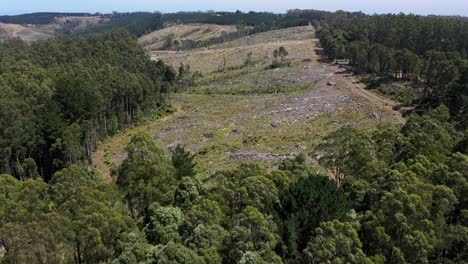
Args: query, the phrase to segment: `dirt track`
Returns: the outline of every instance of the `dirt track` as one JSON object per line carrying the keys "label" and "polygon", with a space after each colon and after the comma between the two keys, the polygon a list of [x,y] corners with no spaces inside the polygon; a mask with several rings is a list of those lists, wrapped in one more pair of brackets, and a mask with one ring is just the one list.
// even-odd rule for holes
{"label": "dirt track", "polygon": [[379,107],[383,110],[385,110],[389,112],[393,112],[394,116],[400,123],[405,123],[406,119],[402,117],[401,112],[394,110],[395,105],[396,107],[399,103],[374,93],[366,89],[364,84],[356,80],[356,78],[351,74],[346,73],[345,70],[341,69],[336,66],[332,66],[336,71],[332,79],[339,85],[343,85],[355,94],[364,98],[373,104]]}
{"label": "dirt track", "polygon": [[[127,156],[124,150],[130,141],[131,138],[134,134],[145,131],[150,131],[160,124],[183,114],[184,112],[181,105],[176,105],[176,110],[175,112],[160,119],[150,124],[138,126],[134,128],[125,130],[125,131],[105,140],[102,144],[100,144],[94,154],[93,161],[93,165],[96,170],[105,180],[109,181],[113,181],[111,174],[111,165],[120,166],[123,161]],[[111,164],[106,163],[106,155],[108,158]]]}

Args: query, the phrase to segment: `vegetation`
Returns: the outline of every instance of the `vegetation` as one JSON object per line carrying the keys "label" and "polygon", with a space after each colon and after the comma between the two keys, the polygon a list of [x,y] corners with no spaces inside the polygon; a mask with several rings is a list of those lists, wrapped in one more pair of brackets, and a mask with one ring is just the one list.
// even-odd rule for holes
{"label": "vegetation", "polygon": [[288,67],[290,66],[290,62],[286,60],[286,58],[288,55],[289,54],[287,50],[282,46],[273,51],[273,61],[269,68],[274,69],[284,67]]}
{"label": "vegetation", "polygon": [[[341,261],[353,263],[410,263],[433,262],[458,263],[466,260],[468,230],[466,226],[466,185],[468,156],[453,150],[461,138],[446,117],[450,117],[446,107],[440,107],[429,115],[412,117],[400,131],[392,127],[383,126],[372,132],[340,130],[329,136],[329,140],[344,138],[353,143],[333,153],[337,161],[348,160],[337,165],[346,175],[346,182],[321,176],[309,165],[305,155],[281,162],[277,170],[269,171],[259,165],[251,163],[241,164],[237,169],[217,172],[202,182],[192,175],[193,157],[180,147],[173,152],[172,161],[147,134],[135,135],[128,147],[128,157],[119,169],[117,184],[130,214],[126,213],[111,185],[104,183],[90,172],[74,165],[55,174],[48,186],[41,179],[20,181],[8,175],[1,176],[2,186],[8,191],[2,193],[2,244],[6,251],[3,261],[35,261],[38,257],[47,262],[61,257],[79,263],[114,260],[115,263],[134,263],[172,260],[178,263],[234,263],[252,260],[263,263]],[[373,152],[370,157],[357,135],[363,135]],[[40,237],[27,247],[19,246],[29,236]],[[362,160],[350,160],[345,154],[351,152],[358,157],[368,157]],[[348,166],[364,167],[357,173],[347,170]],[[319,153],[326,153],[326,148],[320,148]],[[445,140],[434,141],[434,136]],[[102,206],[109,203],[115,206]],[[47,201],[53,201],[52,207]]]}

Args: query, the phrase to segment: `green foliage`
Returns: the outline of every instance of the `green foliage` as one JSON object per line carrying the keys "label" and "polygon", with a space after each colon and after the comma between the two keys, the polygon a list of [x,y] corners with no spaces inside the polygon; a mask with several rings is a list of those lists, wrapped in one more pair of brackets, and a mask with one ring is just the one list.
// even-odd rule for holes
{"label": "green foliage", "polygon": [[74,16],[78,17],[83,16],[89,16],[92,14],[86,13],[67,13],[47,12],[41,12],[37,13],[25,14],[17,15],[13,15],[9,16],[9,15],[0,16],[0,22],[6,23],[21,24],[48,24],[54,21],[56,17],[65,16]]}
{"label": "green foliage", "polygon": [[290,258],[298,257],[298,254],[305,248],[308,241],[314,228],[319,226],[320,222],[325,221],[345,219],[350,210],[350,203],[343,189],[336,186],[335,183],[326,177],[320,176],[308,176],[300,179],[290,185],[289,190],[280,194],[281,206],[278,211],[282,221],[282,229],[285,254]]}
{"label": "green foliage", "polygon": [[287,50],[282,46],[273,51],[273,59],[274,57],[272,64],[268,67],[271,69],[281,68],[284,67],[288,67],[290,66],[290,62],[286,60],[286,58],[288,55],[289,54]]}
{"label": "green foliage", "polygon": [[109,261],[119,253],[128,233],[134,227],[121,204],[113,187],[101,181],[81,168],[72,166],[55,174],[49,186],[41,180],[29,180],[21,182],[10,176],[4,175],[0,176],[0,180],[2,188],[0,218],[0,240],[7,253],[0,261],[7,263],[70,263],[74,261],[85,262],[92,262]]}
{"label": "green foliage", "polygon": [[188,177],[184,177],[180,182],[178,187],[174,195],[174,204],[179,207],[185,210],[189,210],[201,197],[204,193],[204,189],[201,183],[197,180]]}
{"label": "green foliage", "polygon": [[103,16],[109,19],[107,22],[86,28],[77,34],[82,34],[86,35],[122,29],[126,30],[132,34],[137,36],[141,36],[152,32],[153,31],[161,29],[163,27],[162,14],[158,13],[141,12],[127,13],[123,13],[113,12],[112,14],[108,14]]}
{"label": "green foliage", "polygon": [[[133,219],[128,217],[115,189],[80,167],[73,165],[55,174],[49,185],[39,180],[19,181],[10,176],[1,175],[0,240],[7,253],[2,260],[9,262],[34,262],[38,257],[45,262],[71,261],[78,257],[80,262],[147,263],[418,263],[460,263],[467,259],[468,224],[466,195],[468,188],[468,157],[461,153],[453,153],[454,142],[458,140],[447,107],[440,107],[428,115],[412,117],[400,131],[393,127],[382,126],[372,133],[353,129],[341,129],[328,135],[316,154],[326,158],[332,163],[321,163],[325,166],[338,166],[347,173],[346,181],[338,186],[332,177],[317,176],[317,170],[307,166],[308,158],[304,155],[284,161],[273,171],[254,163],[241,164],[237,169],[217,172],[201,182],[194,175],[178,178],[170,158],[149,135],[139,134],[134,136],[127,148],[128,156],[119,169],[117,184]],[[27,161],[22,166],[27,171],[34,171],[34,166]],[[419,144],[426,138],[430,139],[425,149]],[[193,157],[185,151],[178,150],[182,154]]]}
{"label": "green foliage", "polygon": [[165,244],[171,241],[176,243],[181,242],[181,238],[179,234],[179,229],[185,220],[185,216],[180,208],[171,206],[167,207],[158,207],[157,205],[153,205],[149,210],[148,216],[150,219],[149,223],[145,227],[144,231],[149,242],[155,244]]}
{"label": "green foliage", "polygon": [[350,177],[358,178],[373,173],[374,169],[375,155],[375,147],[373,142],[368,135],[356,129],[344,127],[340,129],[324,138],[323,142],[318,146],[317,150],[320,154],[319,163],[332,173],[337,186],[340,186],[345,183],[348,179]]}
{"label": "green foliage", "polygon": [[0,132],[0,148],[3,154],[0,171],[11,174],[19,178],[26,176],[22,165],[26,159],[33,159],[38,167],[37,171],[47,180],[58,170],[78,161],[89,161],[99,139],[141,121],[142,117],[153,114],[155,108],[164,104],[166,94],[162,88],[170,88],[175,78],[173,71],[163,63],[151,61],[138,44],[136,39],[124,30],[87,37],[64,37],[35,43],[28,45],[11,41],[0,44],[0,88],[2,92],[0,96],[0,125],[4,128]]}
{"label": "green foliage", "polygon": [[[451,153],[454,144],[454,140],[452,134],[454,129],[449,126],[451,125],[446,126],[438,120],[434,118],[430,118],[429,116],[422,116],[413,115],[408,121],[402,129],[402,133],[405,137],[401,147],[403,150],[401,154],[401,158],[408,159],[408,157],[413,157],[417,155],[424,155],[431,160],[443,162],[448,154]],[[437,118],[444,118],[436,112]]]}
{"label": "green foliage", "polygon": [[130,219],[126,214],[119,202],[114,188],[100,179],[88,173],[80,167],[75,165],[56,173],[51,181],[51,186],[52,200],[58,211],[62,215],[68,218],[70,221],[69,231],[73,232],[74,242],[74,252],[79,260],[85,262],[96,262],[110,260],[116,253],[120,252],[121,242],[125,241],[128,232],[132,226]]}
{"label": "green foliage", "polygon": [[215,224],[221,224],[224,216],[223,212],[217,202],[207,199],[201,199],[194,205],[190,209],[187,213],[190,223],[195,227],[202,224],[214,225]]}
{"label": "green foliage", "polygon": [[164,246],[160,246],[156,247],[156,249],[153,254],[153,259],[152,263],[171,264],[202,264],[206,263],[203,258],[199,256],[194,252],[188,248],[180,244],[177,244],[173,242],[170,242]]}
{"label": "green foliage", "polygon": [[[331,58],[348,59],[355,69],[380,75],[426,82],[425,97],[419,104],[428,107],[442,105],[424,115],[412,115],[402,127],[379,126],[374,132],[345,127],[328,134],[311,155],[318,158],[317,168],[308,166],[313,161],[304,154],[282,161],[275,169],[252,163],[244,163],[232,170],[220,170],[212,175],[195,174],[194,154],[179,146],[168,154],[147,134],[136,134],[126,149],[128,155],[117,171],[115,184],[106,183],[91,171],[88,162],[99,139],[139,122],[143,117],[156,114],[169,98],[176,79],[188,88],[194,75],[187,66],[180,67],[178,75],[163,63],[150,61],[130,34],[120,31],[96,36],[61,38],[28,45],[13,41],[0,44],[0,172],[13,175],[0,175],[0,263],[359,263],[463,263],[468,261],[468,159],[466,151],[467,74],[465,28],[463,20],[397,15],[368,16],[360,13],[303,11],[293,10],[284,15],[265,13],[223,13],[135,14],[140,20],[127,26],[132,14],[113,14],[110,22],[101,28],[128,27],[137,35],[160,26],[160,21],[213,21],[251,25],[253,32],[316,20],[323,49]],[[281,47],[273,54],[278,63],[286,63],[287,51]],[[48,184],[38,177],[39,173],[46,178]]]}
{"label": "green foliage", "polygon": [[275,223],[271,218],[264,215],[257,209],[248,205],[243,211],[234,218],[234,226],[232,227],[231,234],[226,245],[227,255],[227,262],[235,262],[241,259],[244,252],[255,251],[270,251],[275,248],[279,238],[278,234],[276,233],[277,227]]}
{"label": "green foliage", "polygon": [[358,225],[355,223],[341,222],[335,219],[334,221],[321,223],[319,227],[314,231],[314,236],[308,244],[307,248],[303,252],[306,263],[373,263],[365,254],[362,249],[362,244],[357,233]]}

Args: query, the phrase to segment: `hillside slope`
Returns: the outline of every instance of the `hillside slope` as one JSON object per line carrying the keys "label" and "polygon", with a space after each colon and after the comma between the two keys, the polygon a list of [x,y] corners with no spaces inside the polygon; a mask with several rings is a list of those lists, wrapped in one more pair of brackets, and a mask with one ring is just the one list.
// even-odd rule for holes
{"label": "hillside slope", "polygon": [[76,33],[107,21],[109,19],[98,16],[61,16],[55,18],[52,23],[46,24],[23,24],[25,25],[5,23],[0,22],[0,42],[9,38],[18,38],[28,43],[47,39],[52,37]]}
{"label": "hillside slope", "polygon": [[169,43],[177,41],[180,42],[185,40],[198,41],[203,41],[222,36],[222,35],[234,32],[237,30],[235,26],[226,25],[204,24],[187,24],[183,25],[179,25],[168,27],[164,29],[156,31],[146,35],[139,38],[139,42],[148,50],[158,50],[166,47]]}
{"label": "hillside slope", "polygon": [[53,36],[54,35],[41,32],[36,29],[16,24],[9,24],[1,23],[0,21],[0,41],[10,38],[19,38],[26,42],[31,42],[39,40],[44,40],[53,37]]}

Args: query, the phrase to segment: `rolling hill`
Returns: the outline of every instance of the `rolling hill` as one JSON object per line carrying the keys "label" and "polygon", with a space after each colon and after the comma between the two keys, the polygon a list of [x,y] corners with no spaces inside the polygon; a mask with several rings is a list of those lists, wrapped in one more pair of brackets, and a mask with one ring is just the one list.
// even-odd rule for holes
{"label": "rolling hill", "polygon": [[226,34],[234,32],[237,30],[235,26],[229,25],[201,24],[187,24],[172,26],[148,34],[139,38],[139,42],[144,46],[146,50],[159,50],[173,45],[177,42],[181,42],[185,40],[198,41],[203,41],[222,36]]}

